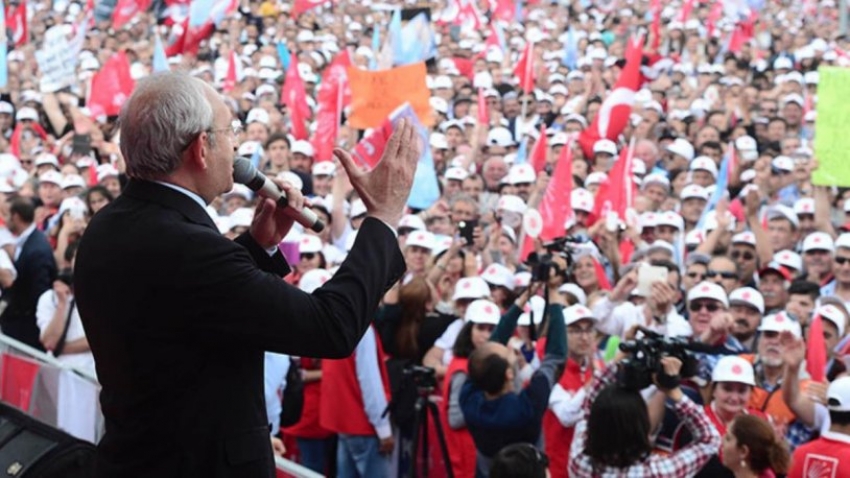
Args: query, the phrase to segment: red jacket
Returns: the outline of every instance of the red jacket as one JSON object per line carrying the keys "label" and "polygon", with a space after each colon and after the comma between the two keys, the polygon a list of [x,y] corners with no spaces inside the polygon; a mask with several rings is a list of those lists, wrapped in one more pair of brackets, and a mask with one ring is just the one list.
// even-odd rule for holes
{"label": "red jacket", "polygon": [[[361,388],[357,379],[356,366],[356,352],[346,359],[332,360],[326,359],[322,361],[322,368],[323,374],[321,382],[320,425],[326,429],[336,433],[366,436],[373,436],[377,433],[366,415]],[[380,339],[376,338],[376,350],[382,382],[387,401],[390,399],[389,385],[385,362],[385,357]]]}
{"label": "red jacket", "polygon": [[471,478],[475,477],[476,459],[476,449],[470,433],[466,428],[454,430],[448,425],[448,410],[451,378],[457,373],[467,374],[467,366],[468,360],[464,358],[454,357],[450,363],[445,374],[440,407],[440,415],[446,439],[450,460],[455,478]]}
{"label": "red jacket", "polygon": [[[549,459],[550,465],[549,469],[552,478],[568,478],[567,469],[571,444],[575,427],[564,427],[553,412],[547,409],[543,419],[543,429],[545,445],[545,451]],[[579,364],[572,359],[568,359],[563,373],[558,384],[568,392],[574,392],[578,390],[592,378],[592,367],[586,367],[583,373]]]}
{"label": "red jacket", "polygon": [[[300,438],[320,439],[329,437],[334,433],[322,427],[319,422],[320,413],[321,391],[322,381],[320,380],[304,384],[304,403],[301,417],[298,423],[289,427],[283,428],[283,432],[287,435]],[[301,358],[301,365],[304,370],[321,370],[321,360],[308,358]]]}
{"label": "red jacket", "polygon": [[793,455],[792,466],[787,478],[806,478],[811,477],[838,478],[850,476],[850,436],[833,432],[825,432],[820,438],[797,448]]}

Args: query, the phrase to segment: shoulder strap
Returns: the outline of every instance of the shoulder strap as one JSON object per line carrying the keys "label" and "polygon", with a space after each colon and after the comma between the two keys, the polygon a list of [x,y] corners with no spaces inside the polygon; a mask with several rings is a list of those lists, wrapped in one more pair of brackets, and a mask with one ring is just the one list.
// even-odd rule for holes
{"label": "shoulder strap", "polygon": [[75,305],[75,298],[72,298],[68,306],[68,311],[64,328],[59,340],[56,346],[53,351],[53,355],[56,357],[60,356],[64,348],[73,312]]}

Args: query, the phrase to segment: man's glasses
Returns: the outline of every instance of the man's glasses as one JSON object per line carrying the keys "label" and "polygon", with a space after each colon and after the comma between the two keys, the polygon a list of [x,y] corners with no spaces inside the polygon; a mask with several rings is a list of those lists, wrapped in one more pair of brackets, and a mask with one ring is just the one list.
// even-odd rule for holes
{"label": "man's glasses", "polygon": [[697,301],[689,303],[689,310],[692,312],[698,312],[703,309],[704,309],[711,313],[716,312],[719,308],[719,304],[715,302],[711,301]]}
{"label": "man's glasses", "polygon": [[834,260],[835,260],[836,264],[840,265],[844,265],[846,263],[850,262],[850,257],[846,257],[836,256]]}
{"label": "man's glasses", "polygon": [[707,277],[712,278],[719,276],[723,279],[736,279],[738,274],[734,272],[724,271],[709,270],[707,273]]}
{"label": "man's glasses", "polygon": [[732,251],[730,255],[731,259],[736,260],[752,261],[755,257],[753,253],[749,251]]}
{"label": "man's glasses", "polygon": [[311,252],[312,253],[301,253],[300,255],[301,259],[312,260],[315,258],[316,254]]}

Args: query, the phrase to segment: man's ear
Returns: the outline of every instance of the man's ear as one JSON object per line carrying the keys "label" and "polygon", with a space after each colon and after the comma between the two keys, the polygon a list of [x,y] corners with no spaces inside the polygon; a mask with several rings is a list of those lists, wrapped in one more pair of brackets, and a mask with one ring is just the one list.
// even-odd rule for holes
{"label": "man's ear", "polygon": [[184,164],[194,169],[206,170],[208,166],[209,152],[209,135],[211,134],[205,131],[199,134],[186,150],[183,156]]}

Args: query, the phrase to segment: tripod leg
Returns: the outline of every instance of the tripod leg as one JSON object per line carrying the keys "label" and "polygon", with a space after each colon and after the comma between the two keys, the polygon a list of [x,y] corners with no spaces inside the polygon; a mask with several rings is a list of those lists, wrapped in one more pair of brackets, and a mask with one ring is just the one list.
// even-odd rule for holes
{"label": "tripod leg", "polygon": [[429,400],[427,403],[427,409],[434,420],[436,433],[437,436],[441,454],[445,465],[448,478],[454,478],[453,472],[449,456],[447,444],[440,420],[437,405]]}
{"label": "tripod leg", "polygon": [[[410,456],[409,473],[409,478],[416,478],[417,476],[416,459],[419,442],[420,428],[422,425],[422,418],[424,406],[420,399],[417,399],[415,406],[415,413],[412,431],[413,431],[412,438],[412,444]],[[426,476],[422,478],[428,478]]]}
{"label": "tripod leg", "polygon": [[423,478],[429,478],[429,462],[430,458],[429,451],[429,444],[428,433],[429,425],[428,414],[430,402],[427,398],[421,398],[424,402],[421,412],[421,449],[422,461],[421,466]]}

